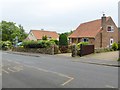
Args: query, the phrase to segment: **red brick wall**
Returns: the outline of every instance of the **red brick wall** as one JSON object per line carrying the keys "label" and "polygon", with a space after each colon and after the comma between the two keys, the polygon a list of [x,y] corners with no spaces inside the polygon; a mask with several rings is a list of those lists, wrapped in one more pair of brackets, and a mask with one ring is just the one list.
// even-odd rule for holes
{"label": "red brick wall", "polygon": [[[111,18],[106,22],[106,28],[103,30],[102,35],[102,48],[106,48],[109,47],[110,43],[110,38],[113,38],[114,40],[114,42],[118,43],[118,28],[117,27]],[[95,40],[95,48],[100,48],[100,42],[101,38],[100,37],[100,33],[98,33]],[[114,26],[114,32],[107,32],[107,26],[109,25]]]}

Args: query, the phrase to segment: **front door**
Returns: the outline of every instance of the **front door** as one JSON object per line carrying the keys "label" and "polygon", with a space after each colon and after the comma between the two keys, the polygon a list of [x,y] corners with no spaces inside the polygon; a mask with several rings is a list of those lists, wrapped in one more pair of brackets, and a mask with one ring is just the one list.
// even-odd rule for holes
{"label": "front door", "polygon": [[110,38],[110,45],[111,47],[114,41],[114,39],[112,38]]}

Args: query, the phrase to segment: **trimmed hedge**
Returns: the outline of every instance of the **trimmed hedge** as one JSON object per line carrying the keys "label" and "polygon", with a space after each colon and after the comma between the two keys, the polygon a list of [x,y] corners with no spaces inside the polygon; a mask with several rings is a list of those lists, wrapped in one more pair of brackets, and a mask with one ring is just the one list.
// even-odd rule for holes
{"label": "trimmed hedge", "polygon": [[46,48],[52,46],[50,45],[55,45],[55,42],[46,40],[41,40],[39,41],[24,41],[22,45],[23,45],[24,48]]}

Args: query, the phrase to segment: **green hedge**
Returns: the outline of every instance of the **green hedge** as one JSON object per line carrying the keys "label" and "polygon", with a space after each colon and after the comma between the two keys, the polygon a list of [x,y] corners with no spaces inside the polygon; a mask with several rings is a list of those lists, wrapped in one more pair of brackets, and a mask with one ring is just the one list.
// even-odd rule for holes
{"label": "green hedge", "polygon": [[55,42],[46,40],[41,40],[39,41],[24,41],[22,45],[23,45],[24,48],[45,48],[50,47],[50,46],[55,44]]}

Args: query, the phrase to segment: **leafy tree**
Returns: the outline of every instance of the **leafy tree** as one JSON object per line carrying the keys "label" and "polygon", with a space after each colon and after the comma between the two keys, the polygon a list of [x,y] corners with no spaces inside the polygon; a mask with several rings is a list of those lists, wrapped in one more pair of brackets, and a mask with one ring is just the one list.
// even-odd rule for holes
{"label": "leafy tree", "polygon": [[19,41],[22,41],[26,38],[27,34],[26,35],[25,31],[21,25],[17,26],[16,23],[12,22],[2,21],[0,24],[0,32],[2,32],[2,41],[9,41],[13,42],[16,36],[17,36]]}
{"label": "leafy tree", "polygon": [[68,46],[68,42],[66,34],[61,34],[59,37],[59,46]]}
{"label": "leafy tree", "polygon": [[66,53],[68,50],[68,42],[66,34],[61,34],[59,37],[59,48],[61,52],[62,53]]}
{"label": "leafy tree", "polygon": [[47,36],[46,35],[42,37],[42,40],[47,40]]}
{"label": "leafy tree", "polygon": [[[70,32],[61,33],[64,34],[67,36],[67,37],[73,33],[72,29]],[[61,35],[60,32],[59,35]]]}

